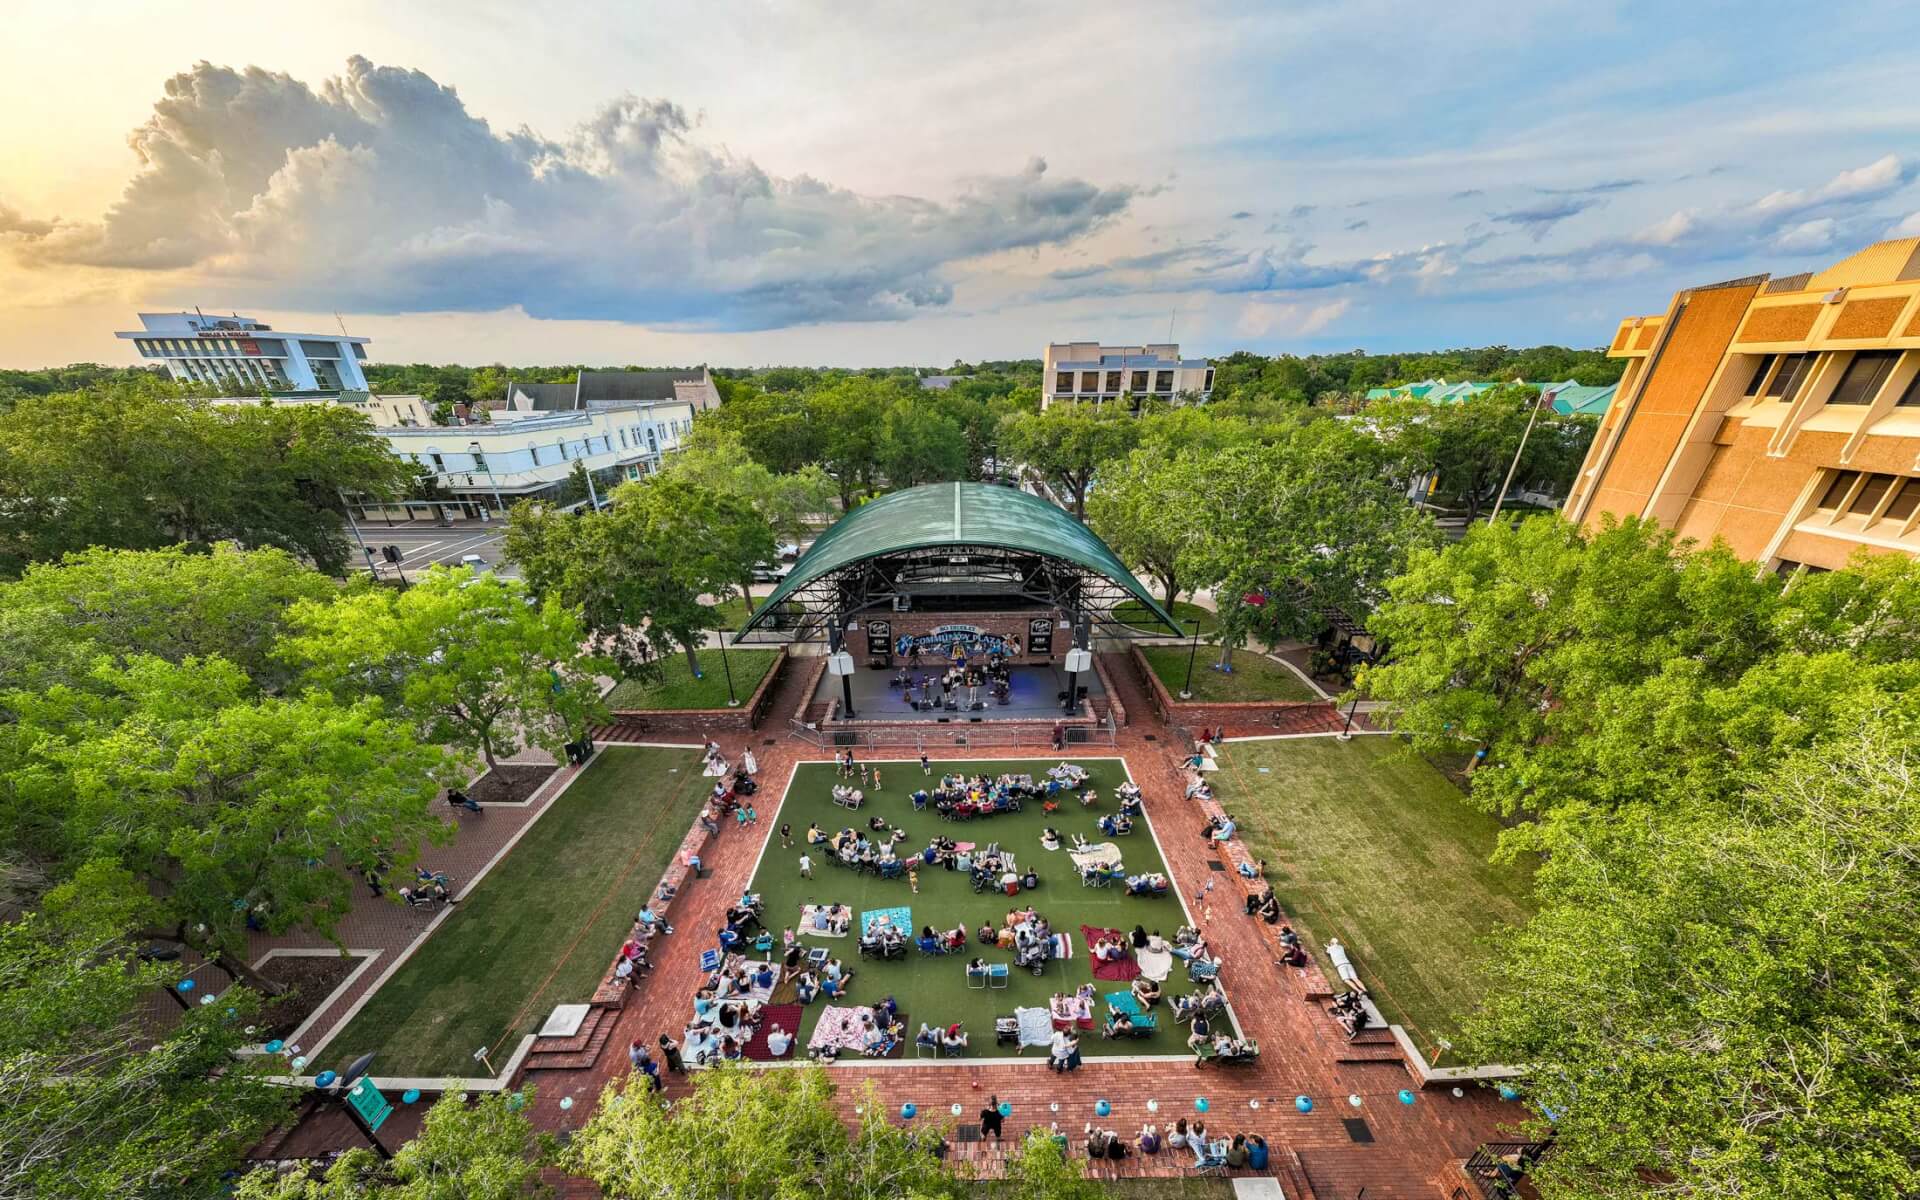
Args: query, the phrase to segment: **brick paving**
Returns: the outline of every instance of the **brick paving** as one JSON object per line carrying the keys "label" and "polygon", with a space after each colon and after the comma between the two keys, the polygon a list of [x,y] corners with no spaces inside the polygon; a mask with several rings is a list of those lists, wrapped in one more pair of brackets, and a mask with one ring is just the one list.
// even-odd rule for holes
{"label": "brick paving", "polygon": [[[1500,1138],[1523,1113],[1488,1089],[1421,1088],[1397,1055],[1350,1044],[1323,1010],[1329,988],[1317,969],[1300,973],[1277,966],[1271,928],[1243,915],[1238,844],[1215,848],[1197,836],[1208,810],[1185,799],[1179,736],[1154,718],[1140,682],[1127,671],[1114,671],[1114,684],[1131,717],[1115,749],[1089,749],[1083,757],[1119,755],[1145,793],[1145,805],[1176,884],[1226,964],[1221,975],[1238,1022],[1263,1050],[1254,1066],[1197,1068],[1189,1057],[1134,1062],[1090,1059],[1081,1070],[1062,1076],[1047,1070],[1037,1049],[1031,1063],[842,1064],[833,1067],[841,1111],[850,1118],[870,1080],[890,1112],[911,1100],[926,1120],[948,1120],[950,1104],[962,1105],[961,1122],[972,1122],[990,1094],[1014,1106],[1007,1143],[956,1141],[953,1160],[985,1174],[995,1174],[1022,1130],[1057,1122],[1076,1146],[1099,1098],[1113,1105],[1105,1124],[1130,1136],[1149,1118],[1164,1127],[1208,1100],[1207,1125],[1215,1132],[1258,1132],[1273,1145],[1272,1167],[1290,1196],[1330,1198],[1449,1198],[1464,1181],[1458,1165],[1482,1141]],[[702,849],[710,877],[686,881],[668,916],[684,932],[656,941],[656,970],[635,987],[616,1013],[603,1051],[586,1067],[523,1071],[518,1085],[538,1087],[532,1115],[540,1127],[557,1132],[583,1124],[606,1083],[629,1072],[624,1046],[684,1027],[699,974],[692,931],[719,925],[722,909],[748,885],[764,839],[778,829],[778,816],[767,807],[783,795],[797,762],[830,760],[832,752],[765,730],[717,734],[731,758],[751,747],[761,765],[762,820],[748,830],[729,824]],[[314,1117],[272,1147],[285,1155],[356,1144],[353,1132],[335,1117]],[[1192,1156],[1167,1154],[1096,1165],[1095,1174],[1178,1175]],[[941,759],[1048,756],[1044,750],[942,748]],[[419,1117],[417,1108],[397,1113],[389,1141],[406,1137]],[[573,1180],[563,1194],[592,1196],[596,1189]],[[679,1077],[668,1085],[669,1095],[684,1094],[691,1084]],[[1313,1112],[1296,1112],[1293,1097],[1311,1096]],[[1401,1088],[1417,1092],[1411,1107],[1397,1100]],[[1372,1141],[1355,1141],[1354,1121]]]}

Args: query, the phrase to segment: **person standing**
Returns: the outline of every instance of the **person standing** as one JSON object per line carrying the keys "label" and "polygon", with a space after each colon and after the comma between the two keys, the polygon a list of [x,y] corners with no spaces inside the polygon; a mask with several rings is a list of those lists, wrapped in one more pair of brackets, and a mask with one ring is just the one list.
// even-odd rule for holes
{"label": "person standing", "polygon": [[685,1067],[680,1054],[679,1043],[665,1032],[658,1036],[658,1044],[668,1069],[676,1074],[686,1074]]}
{"label": "person standing", "polygon": [[1002,1139],[1003,1123],[1004,1118],[1000,1110],[997,1096],[991,1096],[988,1105],[980,1112],[981,1137],[991,1135],[997,1142]]}
{"label": "person standing", "polygon": [[811,858],[807,853],[803,852],[799,859],[799,873],[802,878],[813,879],[813,866]]}
{"label": "person standing", "polygon": [[881,770],[877,763],[872,770],[872,774],[871,789],[877,793],[881,790]]}
{"label": "person standing", "polygon": [[746,772],[749,776],[757,775],[758,771],[757,761],[752,751],[750,749],[743,751],[743,765]]}
{"label": "person standing", "polygon": [[930,776],[931,774],[929,759],[924,749],[919,756],[919,762],[923,772],[923,776]]}
{"label": "person standing", "polygon": [[782,838],[782,849],[790,849],[792,845],[792,834],[790,822],[783,822],[780,827],[780,834]]}
{"label": "person standing", "polygon": [[907,870],[907,875],[910,885],[910,889],[913,894],[918,894],[917,869],[910,866]]}

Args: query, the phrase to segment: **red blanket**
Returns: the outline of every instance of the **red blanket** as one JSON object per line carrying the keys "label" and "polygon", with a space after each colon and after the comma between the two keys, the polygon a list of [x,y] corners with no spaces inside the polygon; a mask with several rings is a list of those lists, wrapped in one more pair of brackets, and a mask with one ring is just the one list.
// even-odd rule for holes
{"label": "red blanket", "polygon": [[[753,1038],[742,1047],[743,1058],[754,1061],[790,1061],[795,1057],[796,1049],[800,1044],[798,1036],[804,1013],[803,1006],[796,1004],[774,1005],[769,1004],[762,1009],[762,1021]],[[774,1024],[780,1025],[782,1029],[794,1039],[784,1060],[776,1060],[768,1048],[767,1036]]]}
{"label": "red blanket", "polygon": [[[1125,934],[1117,930],[1093,927],[1082,925],[1081,929],[1087,945],[1094,978],[1112,981],[1127,981],[1138,977],[1141,973]],[[1120,941],[1126,955],[1118,961],[1102,961],[1095,955],[1094,948],[1102,938]]]}

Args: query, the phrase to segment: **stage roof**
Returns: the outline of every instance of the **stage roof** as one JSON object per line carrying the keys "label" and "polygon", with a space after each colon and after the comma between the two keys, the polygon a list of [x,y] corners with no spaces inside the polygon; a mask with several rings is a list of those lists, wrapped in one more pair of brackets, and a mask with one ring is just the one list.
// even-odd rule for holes
{"label": "stage roof", "polygon": [[1176,634],[1181,628],[1094,531],[1055,505],[1012,487],[974,483],[941,483],[912,488],[875,499],[844,516],[813,543],[778,589],[754,611],[739,633],[751,631],[765,615],[811,581],[852,564],[900,552],[950,546],[993,547],[1041,555],[1069,562],[1119,584]]}

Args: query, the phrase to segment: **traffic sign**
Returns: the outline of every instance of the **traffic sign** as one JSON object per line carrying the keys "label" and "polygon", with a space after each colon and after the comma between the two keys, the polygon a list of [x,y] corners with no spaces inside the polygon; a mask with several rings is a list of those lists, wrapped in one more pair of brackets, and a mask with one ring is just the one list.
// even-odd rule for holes
{"label": "traffic sign", "polygon": [[377,1130],[393,1110],[393,1106],[369,1078],[361,1077],[349,1091],[347,1096],[348,1104],[361,1119],[369,1132]]}

